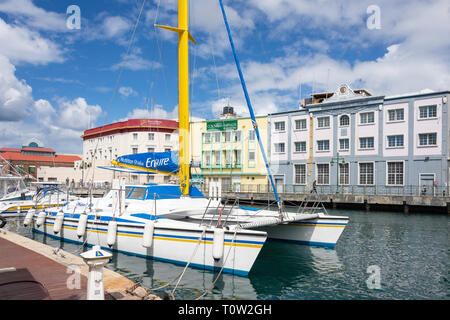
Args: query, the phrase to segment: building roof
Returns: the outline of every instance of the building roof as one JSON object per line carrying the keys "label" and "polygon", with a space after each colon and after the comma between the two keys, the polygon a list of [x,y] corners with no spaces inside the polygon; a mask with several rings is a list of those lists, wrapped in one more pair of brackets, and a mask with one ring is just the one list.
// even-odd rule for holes
{"label": "building roof", "polygon": [[173,120],[157,119],[130,119],[130,120],[119,122],[114,123],[86,130],[81,137],[84,139],[94,137],[98,137],[123,132],[131,131],[135,130],[138,131],[144,129],[156,128],[157,129],[170,129],[174,130],[179,128],[178,122]]}
{"label": "building roof", "polygon": [[72,155],[57,155],[53,157],[49,156],[42,156],[24,155],[20,153],[14,152],[5,152],[0,155],[6,160],[14,161],[32,161],[36,162],[69,163],[73,163],[73,162],[81,160],[81,157]]}
{"label": "building roof", "polygon": [[34,147],[24,147],[21,149],[18,150],[28,151],[45,152],[56,153],[55,150],[54,150],[50,148]]}
{"label": "building roof", "polygon": [[20,154],[21,150],[20,148],[11,148],[3,147],[5,148],[0,148],[0,153],[3,152],[19,152]]}

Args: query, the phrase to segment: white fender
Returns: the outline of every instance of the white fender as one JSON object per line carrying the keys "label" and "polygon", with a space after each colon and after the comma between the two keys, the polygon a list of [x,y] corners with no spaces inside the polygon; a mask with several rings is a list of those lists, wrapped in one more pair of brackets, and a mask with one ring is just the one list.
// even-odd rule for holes
{"label": "white fender", "polygon": [[60,231],[62,227],[64,219],[64,213],[60,212],[56,215],[53,228],[53,232],[56,234],[58,234]]}
{"label": "white fender", "polygon": [[35,209],[29,209],[27,213],[23,223],[26,228],[32,221],[32,219],[36,211]]}
{"label": "white fender", "polygon": [[142,246],[148,248],[150,248],[151,247],[153,242],[154,228],[154,223],[153,221],[149,221],[145,223],[144,229]]}
{"label": "white fender", "polygon": [[115,243],[117,234],[117,222],[112,220],[111,220],[108,225],[107,238],[107,242],[108,246],[112,247]]}
{"label": "white fender", "polygon": [[45,211],[41,211],[38,215],[37,219],[36,220],[36,225],[39,227],[44,224],[46,217],[46,213]]}
{"label": "white fender", "polygon": [[87,214],[80,214],[80,215],[77,228],[77,236],[80,238],[84,236],[87,224],[88,216]]}
{"label": "white fender", "polygon": [[213,242],[213,257],[215,260],[219,260],[223,257],[224,247],[224,229],[222,228],[216,228],[214,229]]}

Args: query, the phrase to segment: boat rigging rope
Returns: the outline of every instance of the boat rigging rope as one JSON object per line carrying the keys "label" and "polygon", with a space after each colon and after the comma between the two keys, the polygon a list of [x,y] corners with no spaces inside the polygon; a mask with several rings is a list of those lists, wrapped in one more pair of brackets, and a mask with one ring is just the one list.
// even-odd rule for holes
{"label": "boat rigging rope", "polygon": [[170,294],[170,296],[174,301],[174,293],[176,290],[179,284],[179,283],[184,275],[184,274],[191,262],[197,251],[197,250],[201,243],[204,235],[205,235],[207,227],[206,229],[205,225],[203,228],[203,231],[195,248],[194,251],[191,256],[183,271],[182,271],[176,284],[174,288]]}
{"label": "boat rigging rope", "polygon": [[219,272],[216,278],[213,282],[210,288],[209,288],[201,295],[194,300],[198,300],[202,298],[208,294],[214,287],[217,281],[221,275],[226,263],[233,246],[236,236],[238,229],[235,229],[235,231],[232,240],[230,244],[230,247],[224,261],[220,271]]}

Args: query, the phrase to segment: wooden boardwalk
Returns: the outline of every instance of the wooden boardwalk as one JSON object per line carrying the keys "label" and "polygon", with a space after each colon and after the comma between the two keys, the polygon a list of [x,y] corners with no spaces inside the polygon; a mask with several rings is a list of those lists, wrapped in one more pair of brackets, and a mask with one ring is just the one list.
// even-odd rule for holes
{"label": "wooden boardwalk", "polygon": [[[86,300],[87,279],[84,275],[80,274],[80,289],[69,289],[67,283],[68,279],[75,274],[67,272],[67,267],[38,253],[0,237],[0,251],[1,255],[0,260],[0,300]],[[15,271],[7,271],[7,268],[15,268]],[[4,272],[1,272],[2,268]]]}

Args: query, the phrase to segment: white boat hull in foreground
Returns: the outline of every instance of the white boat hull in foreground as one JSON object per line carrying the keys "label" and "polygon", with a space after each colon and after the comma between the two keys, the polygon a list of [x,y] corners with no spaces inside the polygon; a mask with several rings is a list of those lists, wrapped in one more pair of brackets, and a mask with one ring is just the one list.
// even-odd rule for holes
{"label": "white boat hull in foreground", "polygon": [[267,233],[262,231],[246,230],[232,231],[225,231],[223,251],[222,258],[215,260],[213,256],[213,228],[209,227],[204,233],[203,227],[189,223],[188,227],[181,222],[175,222],[168,219],[160,219],[155,225],[152,247],[148,248],[143,246],[144,223],[134,223],[118,221],[118,226],[115,244],[110,248],[107,243],[108,231],[108,221],[93,220],[93,215],[88,221],[85,234],[81,239],[77,235],[78,218],[69,218],[71,214],[66,214],[61,231],[57,234],[53,232],[56,212],[46,217],[45,223],[39,227],[35,225],[37,215],[34,219],[34,230],[56,238],[61,238],[66,241],[91,245],[99,245],[104,248],[148,258],[185,265],[190,262],[188,266],[212,270],[219,270],[223,268],[223,272],[247,276],[267,237]]}

